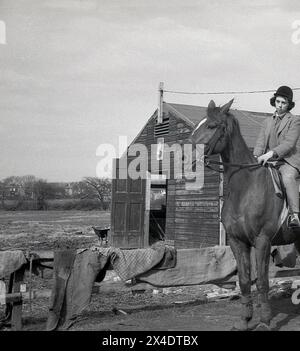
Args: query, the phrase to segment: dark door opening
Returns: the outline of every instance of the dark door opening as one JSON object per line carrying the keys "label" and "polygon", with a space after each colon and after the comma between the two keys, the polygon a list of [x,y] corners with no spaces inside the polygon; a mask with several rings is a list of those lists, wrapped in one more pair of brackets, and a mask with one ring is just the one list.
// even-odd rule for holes
{"label": "dark door opening", "polygon": [[150,201],[149,231],[149,246],[156,242],[160,240],[165,240],[166,213],[167,193],[167,183],[165,178],[155,178],[151,176]]}

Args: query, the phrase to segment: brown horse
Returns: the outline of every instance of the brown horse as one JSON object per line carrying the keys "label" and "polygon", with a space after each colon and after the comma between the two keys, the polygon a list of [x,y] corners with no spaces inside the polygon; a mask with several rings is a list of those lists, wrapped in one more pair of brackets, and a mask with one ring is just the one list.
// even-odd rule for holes
{"label": "brown horse", "polygon": [[246,144],[241,134],[238,121],[229,112],[233,99],[222,107],[217,107],[212,100],[208,105],[206,118],[201,121],[191,134],[190,139],[193,143],[205,144],[205,155],[220,154],[224,168],[224,175],[228,185],[228,192],[223,206],[221,219],[229,239],[230,246],[237,262],[239,283],[242,295],[242,307],[241,320],[235,324],[234,329],[245,330],[250,328],[249,324],[253,314],[253,305],[251,297],[251,276],[250,253],[251,247],[255,248],[257,275],[256,283],[260,308],[260,321],[255,330],[269,330],[271,318],[271,308],[268,300],[269,282],[269,265],[271,245],[284,245],[294,243],[300,253],[300,233],[290,229],[285,224],[279,228],[278,222],[284,203],[280,197],[276,196],[270,173],[268,169],[259,165]]}

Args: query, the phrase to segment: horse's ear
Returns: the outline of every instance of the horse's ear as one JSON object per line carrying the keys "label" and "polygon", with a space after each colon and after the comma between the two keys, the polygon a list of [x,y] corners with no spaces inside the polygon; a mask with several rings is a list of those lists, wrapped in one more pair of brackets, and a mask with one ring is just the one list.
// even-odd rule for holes
{"label": "horse's ear", "polygon": [[214,109],[216,106],[214,101],[212,100],[211,100],[208,106],[208,109]]}
{"label": "horse's ear", "polygon": [[233,98],[232,100],[231,100],[223,106],[222,106],[220,111],[225,114],[228,113],[229,110],[234,100]]}

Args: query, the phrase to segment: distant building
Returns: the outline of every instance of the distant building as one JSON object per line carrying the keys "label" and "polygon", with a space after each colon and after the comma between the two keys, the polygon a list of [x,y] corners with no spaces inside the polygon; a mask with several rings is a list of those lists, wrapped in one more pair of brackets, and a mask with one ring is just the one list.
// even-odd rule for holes
{"label": "distant building", "polygon": [[73,190],[72,183],[69,183],[65,184],[65,192],[68,197],[72,197],[73,195]]}
{"label": "distant building", "polygon": [[5,192],[4,190],[5,197],[12,199],[13,199],[17,198],[21,196],[25,196],[25,192],[23,188],[19,185],[14,183],[10,183],[12,184],[8,184],[5,188]]}

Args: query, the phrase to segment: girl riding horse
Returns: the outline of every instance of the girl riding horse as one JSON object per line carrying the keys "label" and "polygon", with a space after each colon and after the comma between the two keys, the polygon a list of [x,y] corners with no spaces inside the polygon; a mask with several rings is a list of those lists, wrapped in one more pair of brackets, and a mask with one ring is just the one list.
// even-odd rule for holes
{"label": "girl riding horse", "polygon": [[271,311],[268,298],[269,284],[269,264],[271,245],[282,245],[294,243],[300,253],[300,234],[294,229],[290,228],[286,225],[281,226],[279,220],[284,204],[284,200],[275,194],[272,178],[268,169],[258,164],[257,160],[247,146],[241,134],[238,121],[229,111],[233,101],[233,99],[222,107],[217,107],[213,101],[209,102],[206,118],[201,121],[191,134],[190,138],[193,143],[205,144],[205,155],[220,154],[224,168],[224,176],[228,185],[227,194],[222,209],[221,219],[226,231],[230,246],[237,262],[239,282],[242,295],[242,311],[240,321],[235,325],[235,329],[242,330],[247,330],[253,314],[253,305],[251,295],[251,276],[250,255],[251,247],[255,248],[257,275],[256,283],[260,308],[260,323],[256,329],[268,329],[271,321]]}

